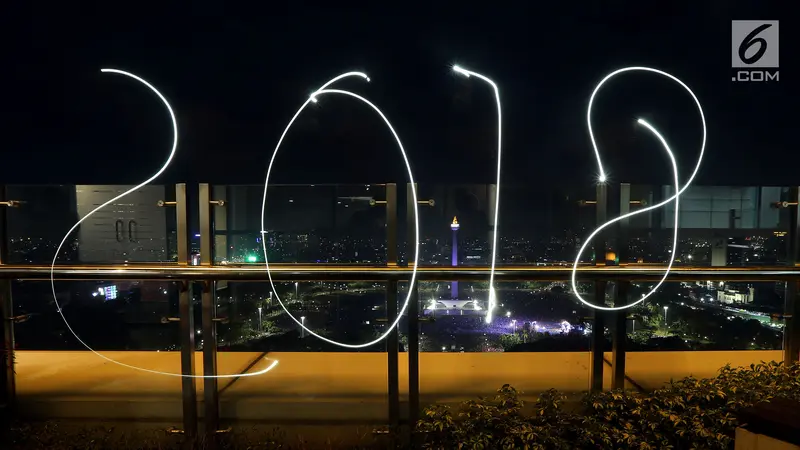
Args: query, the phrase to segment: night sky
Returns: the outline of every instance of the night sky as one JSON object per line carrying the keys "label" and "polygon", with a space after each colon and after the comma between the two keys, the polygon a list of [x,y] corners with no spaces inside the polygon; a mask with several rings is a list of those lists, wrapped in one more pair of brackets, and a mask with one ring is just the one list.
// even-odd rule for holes
{"label": "night sky", "polygon": [[[162,105],[147,89],[126,77],[99,73],[103,66],[131,71],[155,84],[176,108],[181,135],[177,158],[160,181],[262,184],[270,155],[285,125],[312,90],[337,74],[355,69],[369,73],[372,83],[353,81],[340,84],[373,100],[394,124],[407,148],[418,182],[492,182],[497,127],[492,92],[486,84],[452,74],[454,62],[494,79],[501,89],[504,117],[504,170],[507,183],[544,186],[550,183],[590,185],[597,171],[585,124],[587,98],[597,82],[611,70],[630,65],[652,66],[672,73],[693,88],[704,106],[709,127],[707,157],[697,183],[732,185],[796,185],[799,155],[790,120],[798,115],[787,89],[797,84],[795,50],[789,5],[779,10],[777,1],[517,2],[426,4],[415,7],[319,7],[264,3],[192,2],[192,8],[123,3],[107,9],[79,8],[68,2],[14,6],[11,53],[5,70],[14,83],[4,86],[7,131],[0,183],[137,183],[161,166],[170,146],[170,125]],[[677,154],[685,179],[697,158],[701,136],[698,116],[690,97],[679,87],[656,75],[636,74],[621,77],[600,94],[595,112],[598,138],[612,181],[670,183],[669,162],[653,137],[634,122],[643,116],[661,130]],[[276,181],[286,183],[405,182],[407,175],[392,136],[373,112],[350,98],[330,97],[306,111],[288,137],[276,164]],[[731,81],[731,19],[781,20],[781,81],[768,83],[735,83]]]}

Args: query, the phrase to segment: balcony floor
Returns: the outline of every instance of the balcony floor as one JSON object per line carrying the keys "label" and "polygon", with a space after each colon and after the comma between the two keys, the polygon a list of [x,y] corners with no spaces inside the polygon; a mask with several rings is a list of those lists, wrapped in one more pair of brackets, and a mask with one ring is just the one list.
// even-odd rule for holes
{"label": "balcony floor", "polygon": [[[280,361],[274,369],[262,376],[219,379],[222,419],[280,422],[342,422],[379,423],[387,421],[387,355],[383,353],[243,353],[224,352],[218,354],[218,374],[241,374],[251,365],[250,373],[267,366],[274,359]],[[41,351],[17,351],[17,392],[20,414],[33,418],[68,418],[122,420],[129,419],[181,422],[181,378],[137,371],[108,362],[89,352]],[[421,353],[420,358],[421,404],[457,402],[492,393],[506,382],[526,393],[528,399],[551,387],[571,394],[586,390],[589,384],[589,354],[585,352],[569,353]],[[690,375],[700,378],[711,377],[724,365],[744,366],[762,361],[782,360],[782,351],[729,351],[725,352],[634,352],[627,354],[627,375],[645,389],[655,389],[670,381]],[[179,352],[121,352],[103,352],[103,354],[122,363],[159,371],[177,373],[181,370]],[[403,401],[408,397],[407,354],[400,353],[400,391]],[[196,374],[202,374],[202,354],[196,353]],[[198,402],[202,403],[203,379],[197,379]],[[606,365],[605,386],[610,388],[610,368]]]}

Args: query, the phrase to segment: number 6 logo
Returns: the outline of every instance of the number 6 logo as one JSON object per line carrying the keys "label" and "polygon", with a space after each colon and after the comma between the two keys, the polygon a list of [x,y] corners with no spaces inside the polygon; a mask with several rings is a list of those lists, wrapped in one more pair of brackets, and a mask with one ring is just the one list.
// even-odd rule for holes
{"label": "number 6 logo", "polygon": [[[759,61],[767,51],[768,45],[767,41],[762,37],[756,37],[761,33],[768,28],[772,27],[772,23],[766,23],[759,26],[749,33],[741,42],[738,49],[738,56],[743,63],[750,65]],[[747,51],[755,44],[759,45],[758,49],[752,56],[748,57],[746,55]]]}
{"label": "number 6 logo", "polygon": [[[731,25],[731,43],[732,69],[750,69],[763,68],[770,68],[777,69],[779,62],[779,20],[732,20]],[[763,78],[756,74],[755,78]],[[755,79],[751,81],[761,81]],[[741,81],[750,81],[746,79]]]}

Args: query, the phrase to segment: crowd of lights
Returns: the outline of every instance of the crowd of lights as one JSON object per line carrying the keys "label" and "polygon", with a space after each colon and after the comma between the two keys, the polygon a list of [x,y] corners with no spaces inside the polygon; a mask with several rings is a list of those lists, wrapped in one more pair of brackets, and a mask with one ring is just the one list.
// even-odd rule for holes
{"label": "crowd of lights", "polygon": [[[591,113],[593,102],[601,87],[614,76],[627,72],[642,71],[659,74],[674,81],[689,92],[699,111],[703,130],[702,142],[698,159],[693,172],[684,185],[680,185],[677,162],[673,153],[663,136],[651,125],[643,119],[636,120],[657,138],[669,156],[673,169],[675,192],[673,196],[657,204],[622,215],[601,225],[589,235],[577,253],[571,276],[572,289],[578,299],[587,306],[602,310],[620,310],[634,306],[644,301],[664,283],[673,265],[678,241],[679,211],[680,196],[691,184],[699,170],[705,149],[707,129],[702,108],[693,91],[679,79],[670,74],[656,69],[644,67],[627,67],[613,72],[602,79],[590,96],[587,112],[587,124],[599,171],[598,182],[605,183],[608,178],[603,166],[592,128]],[[664,206],[675,201],[675,219],[673,239],[673,248],[668,265],[662,278],[657,285],[635,302],[625,306],[607,307],[593,304],[582,297],[577,288],[577,276],[580,259],[594,237],[609,225]],[[416,280],[420,242],[418,206],[416,186],[408,156],[396,131],[384,114],[377,106],[362,96],[345,90],[327,88],[343,78],[356,77],[371,81],[366,74],[359,72],[347,72],[332,79],[313,92],[290,120],[280,137],[270,159],[265,180],[261,214],[261,229],[266,230],[265,222],[267,195],[271,173],[280,147],[294,122],[310,103],[318,103],[320,97],[333,94],[354,98],[368,106],[381,117],[397,143],[407,171],[412,191],[414,210],[414,259],[408,293],[396,317],[381,336],[369,342],[358,344],[349,344],[332,340],[318,334],[306,326],[303,320],[298,320],[288,309],[277,293],[270,269],[265,239],[261,239],[267,274],[273,294],[284,311],[304,331],[328,343],[346,348],[356,349],[371,346],[385,339],[398,324],[408,307]],[[190,375],[152,370],[119,362],[96,351],[83,341],[71,327],[61,308],[56,295],[54,271],[59,254],[69,236],[88,218],[101,209],[149,184],[166,170],[176,153],[178,141],[177,121],[173,110],[166,98],[150,83],[131,73],[115,69],[102,69],[102,73],[114,73],[129,77],[141,83],[155,93],[165,106],[169,114],[173,131],[172,147],[166,160],[156,173],[145,181],[100,205],[78,220],[69,230],[58,245],[51,266],[51,290],[56,307],[68,330],[84,347],[102,359],[123,367],[159,375],[192,378],[226,378],[256,376],[267,373],[278,364],[278,360],[270,359],[271,363],[264,369],[246,374],[214,375]],[[500,189],[501,185],[502,125],[502,114],[499,88],[492,80],[478,73],[454,66],[453,70],[461,75],[480,79],[492,87],[496,98],[498,127],[497,144],[496,196],[489,290],[489,299],[485,323],[491,323],[496,302],[494,284],[496,263]]]}

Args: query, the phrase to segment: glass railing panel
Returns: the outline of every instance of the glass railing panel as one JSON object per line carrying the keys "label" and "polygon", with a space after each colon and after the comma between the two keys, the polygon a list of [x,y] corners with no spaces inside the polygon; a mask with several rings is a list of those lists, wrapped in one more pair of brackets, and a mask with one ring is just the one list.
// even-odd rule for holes
{"label": "glass railing panel", "polygon": [[[223,417],[253,419],[386,420],[388,371],[385,342],[363,350],[334,347],[302,332],[276,303],[277,293],[291,312],[313,330],[331,339],[355,345],[381,336],[393,318],[386,315],[386,283],[278,283],[272,297],[267,283],[217,282],[217,316],[230,320],[219,324],[218,374],[250,374],[278,360],[274,370],[260,376],[221,380]],[[446,282],[420,283],[420,389],[423,403],[459,401],[490,393],[506,382],[530,395],[552,387],[569,393],[588,388],[592,310],[577,303],[568,282],[497,283],[498,304],[492,324],[484,323],[488,283],[460,281],[457,285]],[[700,282],[668,282],[642,306],[631,308],[628,321],[627,386],[633,389],[652,389],[684,376],[709,377],[726,364],[738,366],[781,358],[783,283]],[[179,377],[162,377],[123,367],[82,349],[66,328],[51,300],[48,282],[14,282],[18,389],[23,411],[76,417],[75,399],[91,399],[100,404],[136,396],[145,415],[145,403],[162,404],[159,418],[180,418]],[[177,290],[172,282],[57,282],[56,290],[60,306],[81,339],[107,357],[142,369],[179,373],[178,340],[177,325],[168,319],[177,315]],[[400,395],[407,394],[407,321],[400,321]],[[653,283],[631,283],[630,296],[638,299]],[[611,353],[606,352],[605,387],[610,387]],[[203,346],[199,308],[195,308],[198,345]],[[579,283],[582,294],[595,303],[589,283]],[[610,281],[605,300],[614,299],[616,283]],[[406,290],[402,283],[398,293],[398,306],[402,306]],[[161,304],[160,308],[143,308],[145,303]],[[60,405],[56,411],[48,407],[53,400]],[[345,407],[357,400],[359,408]],[[203,373],[198,355],[197,373]]]}
{"label": "glass railing panel", "polygon": [[[667,282],[645,302],[629,309],[626,327],[628,340],[626,344],[626,386],[635,389],[656,389],[671,381],[691,376],[698,378],[714,377],[725,364],[737,367],[765,361],[782,361],[783,336],[784,322],[782,318],[785,289],[785,282],[732,282],[699,280],[695,282]],[[655,283],[632,282],[630,288],[629,302],[650,291]],[[614,298],[615,284],[610,282],[606,298]],[[611,387],[610,377],[607,373],[605,387]],[[606,361],[612,361],[611,353],[605,353]]]}
{"label": "glass railing panel", "polygon": [[[218,317],[229,319],[218,326],[218,373],[223,374],[254,372],[277,360],[277,364],[270,372],[254,377],[244,377],[237,380],[221,380],[220,385],[223,416],[229,414],[241,419],[366,420],[386,420],[388,408],[387,397],[388,366],[385,340],[365,348],[346,348],[326,342],[302,329],[285,311],[277,299],[303,324],[315,333],[327,339],[355,346],[374,340],[386,331],[386,284],[369,282],[277,282],[273,293],[268,283],[218,283],[216,295]],[[352,403],[357,401],[359,408],[353,408]]]}
{"label": "glass railing panel", "polygon": [[214,260],[216,264],[264,263],[263,238],[267,243],[269,262],[280,263],[381,264],[386,263],[386,207],[379,202],[386,201],[384,185],[275,185],[268,188],[264,222],[266,230],[261,230],[261,216],[264,185],[221,185],[212,187],[214,199],[227,201],[225,208],[216,208],[214,228]]}
{"label": "glass railing panel", "polygon": [[[778,202],[789,201],[789,188],[770,186],[699,186],[690,186],[680,199],[679,245],[676,255],[676,264],[698,266],[727,266],[732,267],[778,265],[785,263],[790,209],[775,207]],[[668,261],[672,244],[675,206],[672,202],[663,207],[634,217],[630,223],[629,262],[637,262],[662,264]],[[631,185],[631,200],[641,201],[650,205],[661,202],[674,194],[674,186]],[[630,210],[634,210],[641,205],[632,205]]]}
{"label": "glass railing panel", "polygon": [[344,351],[385,352],[385,344],[380,344],[356,350],[345,350],[340,346],[328,343],[311,335],[296,323],[279,303],[279,299],[290,313],[308,328],[324,338],[349,345],[355,345],[373,340],[386,331],[386,283],[366,282],[276,282],[274,293],[268,283],[224,282],[217,285],[217,315],[228,320],[218,326],[218,346],[221,351],[268,351],[313,352]]}
{"label": "glass railing panel", "polygon": [[[17,281],[12,283],[12,296],[15,316],[24,316],[25,320],[15,325],[16,347],[21,350],[61,350],[82,351],[86,349],[71,332],[76,333],[85,344],[99,351],[171,351],[178,350],[179,344],[177,323],[168,320],[178,316],[178,289],[175,283],[166,281],[112,280],[106,281],[58,281],[54,284],[58,304],[54,301],[50,283],[37,281]],[[64,317],[59,314],[59,306]],[[64,320],[69,321],[69,328]]]}
{"label": "glass railing panel", "polygon": [[[177,316],[178,289],[173,282],[139,281],[126,280],[98,282],[57,282],[55,286],[58,303],[72,331],[68,328],[53,299],[49,282],[13,282],[12,292],[14,305],[16,352],[16,385],[19,408],[25,414],[37,417],[96,417],[123,418],[140,415],[168,420],[179,420],[181,416],[181,386],[179,377],[158,375],[148,371],[181,374],[178,323],[168,319]],[[119,401],[130,402],[130,409],[109,407]],[[78,338],[97,352],[90,351],[79,342]]]}
{"label": "glass railing panel", "polygon": [[[595,228],[596,214],[593,202],[597,197],[594,186],[528,186],[502,185],[498,229],[497,265],[527,264],[546,265],[573,264],[581,240]],[[492,226],[494,221],[496,185],[486,184],[421,184],[417,187],[419,200],[434,200],[434,206],[419,205],[421,238],[420,265],[452,265],[454,253],[459,265],[481,266],[490,264],[491,254]],[[581,259],[590,261],[594,252],[590,249]],[[453,253],[454,241],[457,248]]]}
{"label": "glass railing panel", "polygon": [[[177,260],[175,208],[158,206],[159,200],[172,201],[175,195],[174,189],[161,185],[149,185],[96,212],[68,237],[57,260],[57,264],[95,264],[151,262],[169,262]],[[135,186],[109,185],[55,185],[51,186],[29,185],[7,186],[7,198],[22,202],[16,207],[8,209],[7,214],[10,264],[51,264],[56,249],[66,233],[78,220],[99,205]]]}
{"label": "glass railing panel", "polygon": [[425,282],[419,288],[421,315],[424,319],[420,325],[420,396],[428,402],[464,400],[479,395],[489,395],[506,382],[531,395],[552,388],[572,392],[586,390],[589,382],[589,348],[591,327],[587,319],[591,312],[573,299],[565,282],[496,283],[498,302],[491,325],[486,323],[487,283],[441,283]]}

